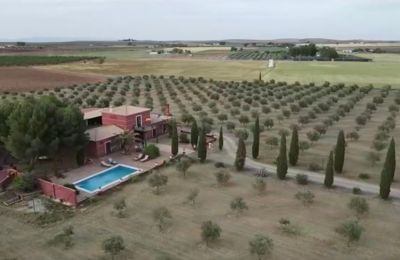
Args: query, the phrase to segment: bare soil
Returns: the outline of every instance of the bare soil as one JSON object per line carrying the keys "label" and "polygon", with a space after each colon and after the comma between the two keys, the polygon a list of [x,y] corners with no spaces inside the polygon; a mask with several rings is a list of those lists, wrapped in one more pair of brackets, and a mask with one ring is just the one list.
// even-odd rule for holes
{"label": "bare soil", "polygon": [[74,84],[93,83],[104,81],[106,77],[99,75],[94,75],[82,73],[77,73],[51,69],[51,70],[39,67],[0,67],[0,91],[25,91],[45,89],[51,89],[57,87],[66,87]]}

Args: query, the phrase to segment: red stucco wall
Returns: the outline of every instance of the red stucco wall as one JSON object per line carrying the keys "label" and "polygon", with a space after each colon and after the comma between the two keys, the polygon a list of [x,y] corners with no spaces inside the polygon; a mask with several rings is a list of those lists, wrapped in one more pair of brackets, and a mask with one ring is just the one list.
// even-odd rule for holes
{"label": "red stucco wall", "polygon": [[112,141],[112,140],[117,137],[112,137],[107,139],[95,142],[94,141],[90,141],[86,148],[87,155],[90,157],[101,157],[106,155],[106,143]]}
{"label": "red stucco wall", "polygon": [[42,193],[49,197],[54,199],[58,199],[63,202],[67,203],[73,206],[77,206],[77,198],[76,191],[67,187],[40,179],[38,180]]}
{"label": "red stucco wall", "polygon": [[150,118],[150,111],[140,113],[126,116],[120,115],[116,115],[111,113],[103,112],[102,115],[102,124],[105,125],[114,125],[119,127],[125,130],[130,130],[135,128],[136,126],[136,117],[140,115],[142,116],[142,120],[143,126],[146,126],[151,124],[151,122],[147,120]]}

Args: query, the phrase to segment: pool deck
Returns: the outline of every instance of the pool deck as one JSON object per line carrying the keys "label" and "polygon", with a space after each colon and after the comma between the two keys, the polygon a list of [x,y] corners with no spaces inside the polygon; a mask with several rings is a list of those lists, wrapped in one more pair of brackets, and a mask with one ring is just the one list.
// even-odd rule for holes
{"label": "pool deck", "polygon": [[[103,171],[108,168],[100,165],[101,161],[105,161],[109,158],[111,158],[119,164],[122,164],[143,170],[142,174],[151,170],[162,164],[164,161],[168,161],[170,158],[170,145],[159,143],[155,144],[159,147],[160,151],[160,157],[144,162],[135,161],[132,159],[138,155],[138,153],[133,153],[129,155],[125,155],[118,152],[111,154],[101,158],[93,159],[93,162],[78,168],[73,169],[67,172],[63,173],[64,178],[60,178],[52,177],[51,180],[52,182],[63,185],[68,183],[69,184],[73,183],[88,177],[101,171]],[[78,200],[80,201],[86,198],[94,196],[95,194],[88,193],[81,191]],[[186,144],[183,150],[183,145],[178,152],[182,153],[183,151],[187,154],[195,152],[188,146]]]}

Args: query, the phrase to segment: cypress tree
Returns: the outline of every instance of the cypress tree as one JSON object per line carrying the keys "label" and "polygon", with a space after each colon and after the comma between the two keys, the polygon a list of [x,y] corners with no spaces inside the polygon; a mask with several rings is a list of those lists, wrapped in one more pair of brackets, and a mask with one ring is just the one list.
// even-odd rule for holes
{"label": "cypress tree", "polygon": [[280,148],[280,152],[279,155],[277,159],[277,174],[278,178],[282,180],[286,178],[286,176],[288,168],[287,156],[286,141],[286,137],[283,133],[281,136]]}
{"label": "cypress tree", "polygon": [[191,143],[192,147],[196,147],[198,142],[199,132],[199,131],[196,120],[193,120],[191,128]]}
{"label": "cypress tree", "polygon": [[324,185],[329,188],[331,188],[333,184],[334,180],[334,158],[333,151],[331,151],[329,155],[328,161],[326,167],[325,174]]}
{"label": "cypress tree", "polygon": [[390,187],[394,177],[394,174],[396,166],[396,162],[395,145],[394,139],[392,137],[387,153],[384,165],[384,167],[381,173],[380,188],[380,195],[382,199],[386,199],[389,197],[390,191]]}
{"label": "cypress tree", "polygon": [[242,137],[240,137],[238,143],[238,147],[237,149],[235,163],[234,163],[237,170],[239,171],[243,170],[245,164],[246,156],[246,146],[244,141]]}
{"label": "cypress tree", "polygon": [[298,161],[299,151],[299,146],[298,131],[296,127],[294,128],[293,129],[289,153],[289,159],[290,165],[294,166],[296,165]]}
{"label": "cypress tree", "polygon": [[334,166],[336,172],[338,173],[342,173],[344,164],[345,154],[345,145],[346,147],[344,132],[345,131],[341,130],[338,135],[336,147],[335,151]]}
{"label": "cypress tree", "polygon": [[222,150],[223,148],[223,144],[224,140],[223,139],[223,129],[221,125],[219,135],[219,150]]}
{"label": "cypress tree", "polygon": [[253,158],[256,159],[258,158],[259,154],[259,148],[260,134],[259,117],[257,117],[256,120],[254,127],[253,137],[252,154]]}
{"label": "cypress tree", "polygon": [[174,157],[175,156],[178,154],[179,147],[178,149],[179,143],[178,139],[177,126],[175,121],[172,121],[171,130],[172,130],[171,137],[171,153]]}
{"label": "cypress tree", "polygon": [[201,163],[202,161],[202,163],[206,160],[207,154],[207,148],[206,137],[204,129],[204,126],[200,128],[199,134],[198,145],[197,144],[198,157]]}
{"label": "cypress tree", "polygon": [[393,137],[390,142],[388,150],[388,154],[390,154],[389,159],[389,171],[391,179],[391,182],[393,182],[396,168],[396,157],[395,142]]}

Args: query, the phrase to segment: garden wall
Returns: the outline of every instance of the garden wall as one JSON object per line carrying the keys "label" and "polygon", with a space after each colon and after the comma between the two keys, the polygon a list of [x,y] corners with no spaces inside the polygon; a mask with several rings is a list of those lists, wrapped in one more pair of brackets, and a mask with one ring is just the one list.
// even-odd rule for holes
{"label": "garden wall", "polygon": [[68,205],[75,206],[77,206],[77,198],[76,191],[67,187],[47,181],[43,180],[44,179],[39,179],[39,185],[42,192],[47,196],[53,199],[59,200],[59,201]]}

